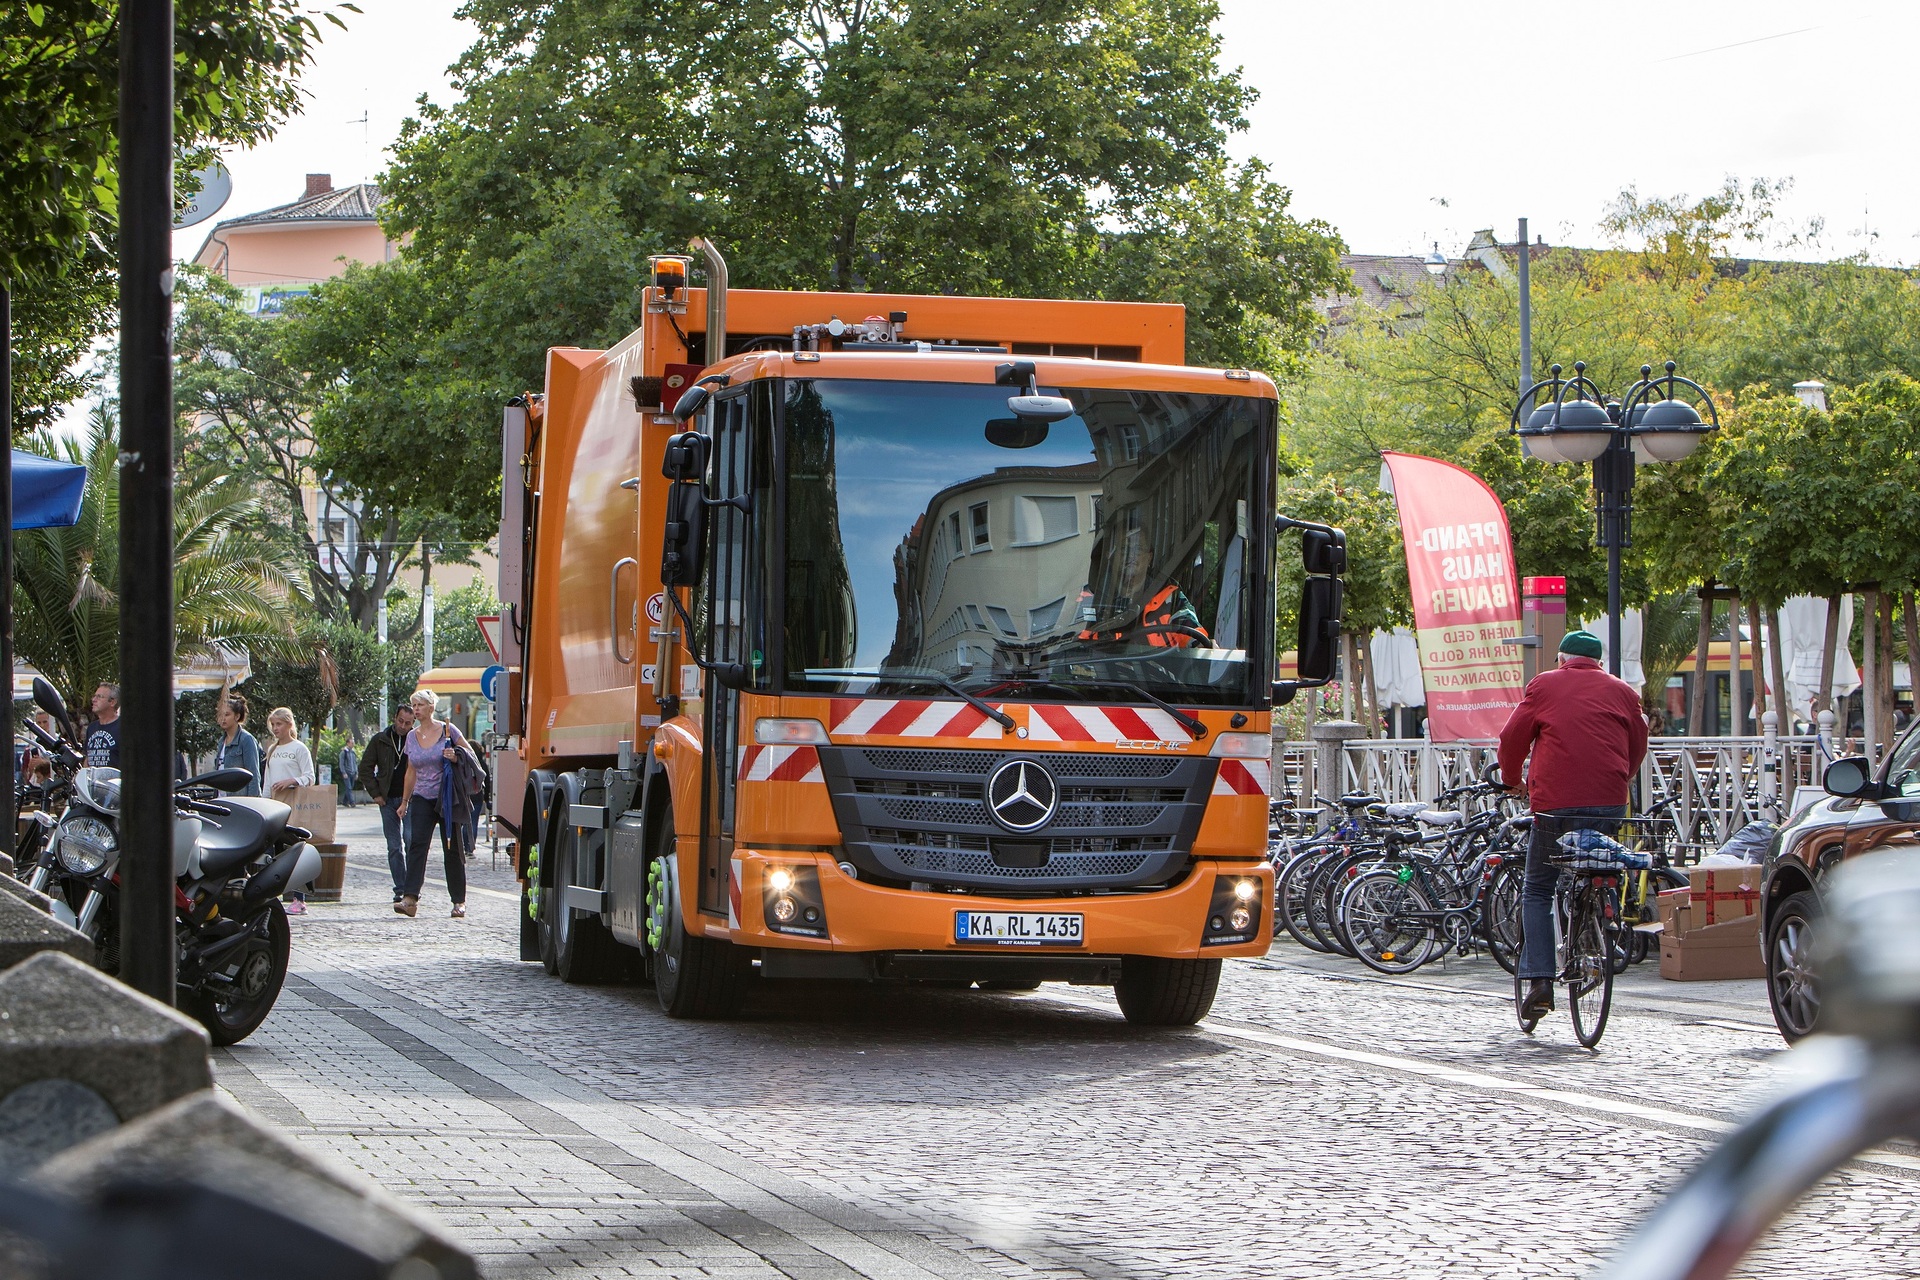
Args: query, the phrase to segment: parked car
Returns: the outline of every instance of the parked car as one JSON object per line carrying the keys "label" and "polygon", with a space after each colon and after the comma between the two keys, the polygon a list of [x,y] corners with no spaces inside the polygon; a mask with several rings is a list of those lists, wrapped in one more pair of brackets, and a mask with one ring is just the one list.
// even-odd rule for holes
{"label": "parked car", "polygon": [[1823,780],[1828,795],[1800,812],[1774,838],[1765,857],[1761,939],[1765,955],[1769,996],[1777,1028],[1792,1043],[1820,1027],[1820,984],[1813,960],[1812,936],[1821,926],[1823,893],[1832,870],[1842,862],[1874,849],[1904,847],[1920,852],[1920,722],[1902,735],[1877,773],[1865,757],[1846,757],[1829,764]]}

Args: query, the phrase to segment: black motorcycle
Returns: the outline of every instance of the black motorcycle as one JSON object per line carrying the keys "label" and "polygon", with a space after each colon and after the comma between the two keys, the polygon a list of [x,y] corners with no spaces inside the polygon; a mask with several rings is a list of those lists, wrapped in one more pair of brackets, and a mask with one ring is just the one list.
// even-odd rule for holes
{"label": "black motorcycle", "polygon": [[[290,825],[291,807],[275,800],[224,794],[246,786],[253,778],[246,770],[226,769],[188,779],[176,785],[173,839],[179,1008],[201,1022],[215,1045],[235,1044],[256,1030],[271,1010],[284,983],[289,961],[290,931],[280,898],[287,890],[306,888],[320,871],[320,859],[307,831]],[[55,913],[95,942],[97,966],[111,974],[119,971],[119,817],[121,780],[117,769],[84,765],[73,747],[30,725],[66,782],[67,802],[28,881],[55,900]],[[36,679],[35,699],[71,737],[71,724],[57,691]]]}

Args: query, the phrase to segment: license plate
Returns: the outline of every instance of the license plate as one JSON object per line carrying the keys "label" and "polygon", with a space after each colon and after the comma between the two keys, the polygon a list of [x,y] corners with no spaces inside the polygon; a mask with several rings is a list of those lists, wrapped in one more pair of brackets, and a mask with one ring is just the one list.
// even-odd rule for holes
{"label": "license plate", "polygon": [[958,911],[956,915],[956,941],[963,943],[988,943],[998,945],[1076,947],[1084,944],[1083,915],[1076,913],[1037,913]]}

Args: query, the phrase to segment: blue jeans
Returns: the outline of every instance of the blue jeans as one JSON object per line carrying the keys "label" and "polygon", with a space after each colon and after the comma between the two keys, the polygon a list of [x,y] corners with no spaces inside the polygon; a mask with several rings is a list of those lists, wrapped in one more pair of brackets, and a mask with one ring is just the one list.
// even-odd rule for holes
{"label": "blue jeans", "polygon": [[463,904],[466,897],[463,833],[445,817],[438,798],[424,798],[415,794],[409,806],[406,876],[403,886],[405,896],[419,897],[424,884],[428,859],[436,830],[441,833],[446,878],[451,902]]}
{"label": "blue jeans", "polygon": [[1557,978],[1554,941],[1553,901],[1561,871],[1547,860],[1558,851],[1558,838],[1569,832],[1586,827],[1610,835],[1618,828],[1616,820],[1627,816],[1627,806],[1618,805],[1539,811],[1535,812],[1527,860],[1522,902],[1522,942],[1518,973],[1521,980]]}
{"label": "blue jeans", "polygon": [[407,877],[406,856],[411,814],[404,819],[397,813],[399,802],[398,798],[382,798],[377,801],[380,810],[383,832],[386,841],[390,872],[393,882],[393,896],[396,901],[403,896]]}

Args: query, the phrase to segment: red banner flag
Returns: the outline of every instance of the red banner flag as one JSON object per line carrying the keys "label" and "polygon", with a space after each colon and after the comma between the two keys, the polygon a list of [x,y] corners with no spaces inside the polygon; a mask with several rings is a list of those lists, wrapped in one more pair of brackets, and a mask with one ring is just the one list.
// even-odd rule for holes
{"label": "red banner flag", "polygon": [[1398,501],[1427,707],[1430,739],[1436,742],[1496,738],[1524,691],[1522,649],[1499,642],[1520,634],[1521,605],[1516,586],[1509,526],[1502,503],[1480,477],[1450,463],[1419,456],[1385,451],[1382,480]]}

